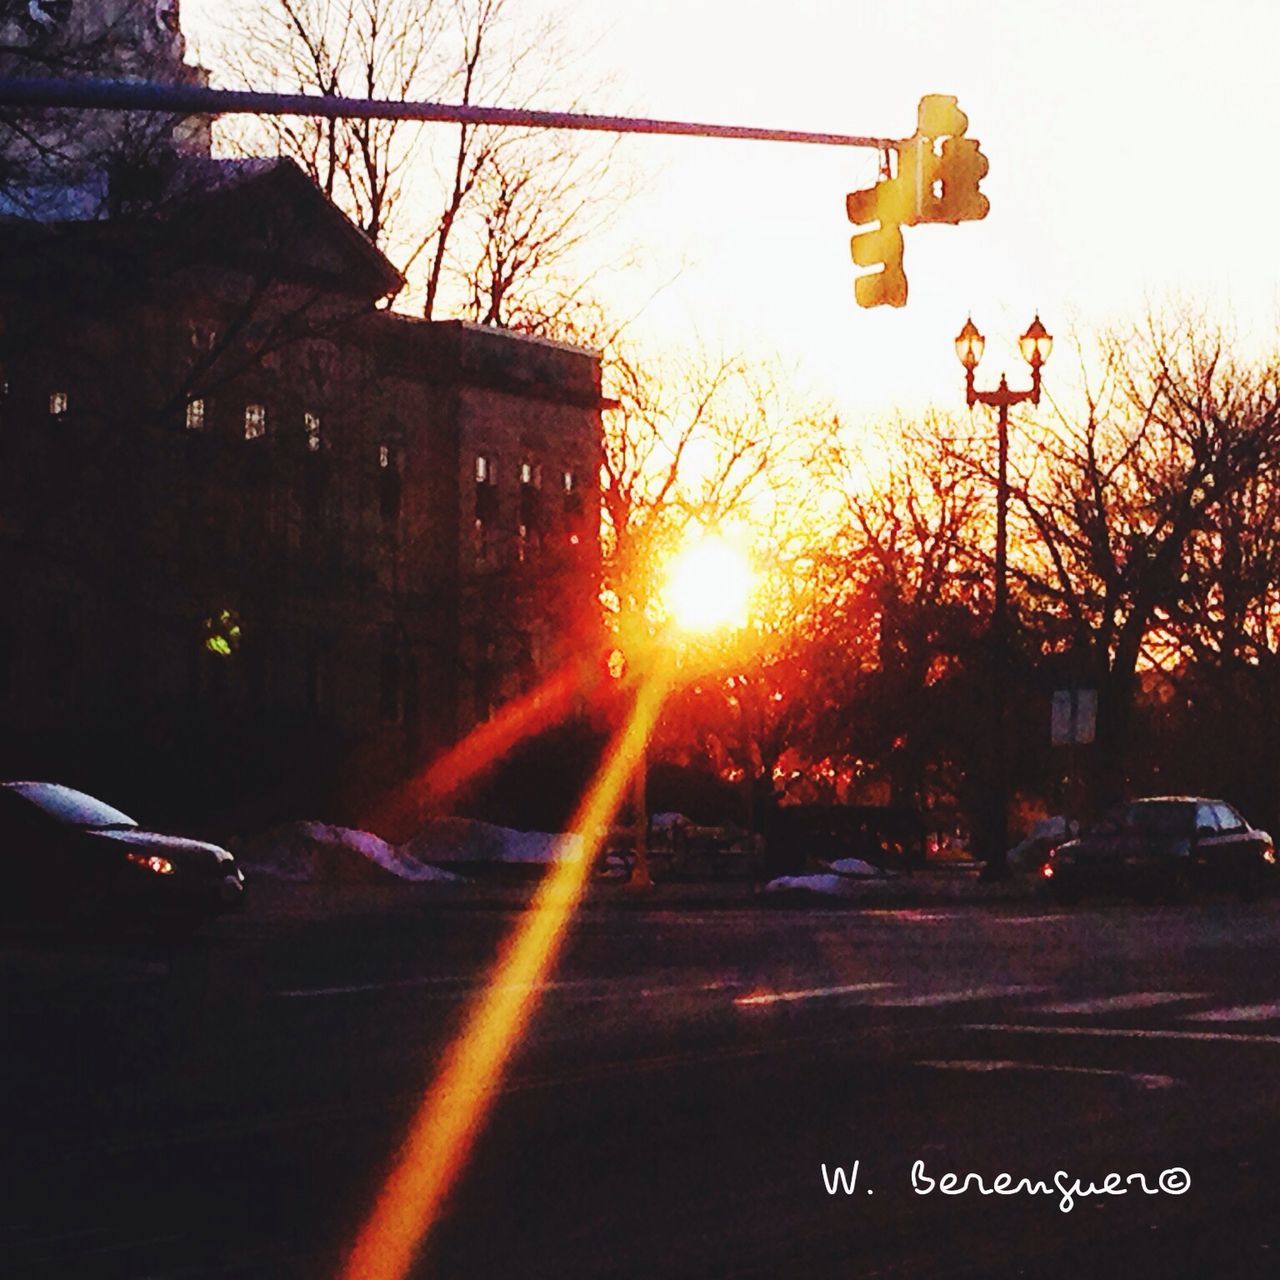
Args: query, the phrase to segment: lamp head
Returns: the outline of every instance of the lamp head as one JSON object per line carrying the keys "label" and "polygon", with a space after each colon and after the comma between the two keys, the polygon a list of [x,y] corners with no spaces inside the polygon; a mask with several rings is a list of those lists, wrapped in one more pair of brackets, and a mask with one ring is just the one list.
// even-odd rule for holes
{"label": "lamp head", "polygon": [[985,339],[969,316],[961,331],[954,340],[957,356],[965,369],[971,373],[977,366],[981,359],[985,345]]}
{"label": "lamp head", "polygon": [[1019,347],[1023,358],[1033,370],[1037,370],[1048,360],[1053,344],[1053,338],[1046,330],[1037,314],[1025,333],[1019,339]]}

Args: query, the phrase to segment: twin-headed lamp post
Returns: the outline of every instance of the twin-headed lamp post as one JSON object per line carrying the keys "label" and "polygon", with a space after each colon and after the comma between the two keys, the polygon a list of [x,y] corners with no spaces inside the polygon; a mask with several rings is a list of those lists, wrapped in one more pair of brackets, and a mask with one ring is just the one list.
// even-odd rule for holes
{"label": "twin-headed lamp post", "polygon": [[[976,403],[997,409],[998,419],[997,521],[995,563],[995,593],[991,629],[998,664],[1004,666],[1008,652],[1007,512],[1008,508],[1008,416],[1010,407],[1027,401],[1038,406],[1041,390],[1041,369],[1051,353],[1053,341],[1037,315],[1019,340],[1019,348],[1033,375],[1030,389],[1018,391],[1011,390],[1003,373],[997,389],[983,392],[975,388],[975,372],[984,351],[985,339],[969,317],[955,341],[956,353],[966,371],[966,401],[971,409]],[[1004,673],[999,671],[993,684],[993,709],[996,721],[995,748],[995,794],[992,801],[992,820],[984,853],[986,876],[997,877],[1008,873],[1005,858],[1008,841],[1008,783]]]}

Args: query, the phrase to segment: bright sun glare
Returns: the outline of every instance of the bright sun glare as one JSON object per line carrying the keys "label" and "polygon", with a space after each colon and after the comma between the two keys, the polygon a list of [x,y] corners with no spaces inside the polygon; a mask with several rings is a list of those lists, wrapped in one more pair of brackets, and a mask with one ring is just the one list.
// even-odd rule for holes
{"label": "bright sun glare", "polygon": [[669,568],[663,600],[678,626],[687,631],[705,633],[724,626],[740,626],[745,624],[755,578],[746,557],[722,538],[708,535],[689,546],[674,559]]}

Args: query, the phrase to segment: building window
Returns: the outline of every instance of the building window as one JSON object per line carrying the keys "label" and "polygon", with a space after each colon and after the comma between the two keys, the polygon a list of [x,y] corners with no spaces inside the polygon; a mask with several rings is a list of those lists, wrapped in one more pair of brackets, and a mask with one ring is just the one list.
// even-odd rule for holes
{"label": "building window", "polygon": [[574,471],[569,470],[562,473],[562,485],[563,491],[567,494],[573,492],[576,486]]}
{"label": "building window", "polygon": [[378,460],[379,466],[379,503],[381,516],[384,523],[391,523],[399,519],[402,505],[402,492],[401,459],[399,449],[389,444],[381,444],[379,448]]}
{"label": "building window", "polygon": [[226,659],[234,657],[240,650],[242,634],[239,616],[235,610],[223,609],[204,620],[203,646],[206,652],[220,658]]}
{"label": "building window", "polygon": [[477,557],[482,560],[487,559],[492,551],[492,534],[497,521],[498,505],[497,474],[494,459],[487,455],[477,455],[475,462],[475,492],[474,519]]}
{"label": "building window", "polygon": [[308,411],[304,413],[304,426],[307,448],[311,452],[318,452],[321,447],[321,421],[319,416],[315,413]]}
{"label": "building window", "polygon": [[68,394],[64,391],[55,391],[50,395],[49,404],[49,412],[51,416],[58,417],[66,416],[68,409]]}
{"label": "building window", "polygon": [[266,408],[263,404],[246,404],[244,420],[244,439],[251,440],[260,438],[266,435]]}
{"label": "building window", "polygon": [[205,425],[205,403],[203,399],[194,399],[188,402],[186,409],[186,420],[185,424],[187,429],[196,431],[203,430]]}
{"label": "building window", "polygon": [[519,561],[524,562],[541,546],[542,515],[541,465],[525,462],[521,467],[517,551]]}

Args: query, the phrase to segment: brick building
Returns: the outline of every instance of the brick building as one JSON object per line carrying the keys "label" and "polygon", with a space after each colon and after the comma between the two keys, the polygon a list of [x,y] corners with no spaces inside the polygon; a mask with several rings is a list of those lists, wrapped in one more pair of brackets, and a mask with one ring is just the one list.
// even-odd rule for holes
{"label": "brick building", "polygon": [[231,805],[262,815],[341,794],[329,812],[351,813],[365,793],[406,774],[596,637],[601,392],[598,358],[584,350],[457,322],[427,323],[380,306],[402,283],[393,268],[289,160],[217,161],[199,144],[200,131],[180,122],[173,141],[143,164],[104,170],[79,157],[58,187],[44,170],[27,182],[12,149],[0,199],[0,567],[7,605],[0,620],[0,773],[58,774],[182,814]]}

